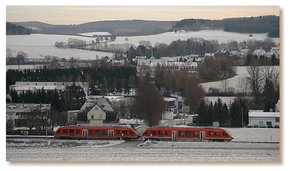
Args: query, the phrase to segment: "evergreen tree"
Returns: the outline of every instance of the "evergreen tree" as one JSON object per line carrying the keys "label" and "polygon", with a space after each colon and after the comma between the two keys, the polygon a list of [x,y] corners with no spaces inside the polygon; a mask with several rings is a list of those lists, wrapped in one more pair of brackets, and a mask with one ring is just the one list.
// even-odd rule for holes
{"label": "evergreen tree", "polygon": [[210,119],[206,116],[208,116],[208,106],[206,104],[204,100],[203,99],[200,103],[199,107],[197,111],[198,115],[198,119],[199,125],[204,126],[208,126],[208,122],[209,124],[208,119]]}
{"label": "evergreen tree", "polygon": [[263,93],[263,99],[264,111],[269,113],[270,109],[274,110],[275,108],[275,104],[277,103],[278,99],[276,95],[276,94],[273,82],[269,79],[266,79],[264,88]]}

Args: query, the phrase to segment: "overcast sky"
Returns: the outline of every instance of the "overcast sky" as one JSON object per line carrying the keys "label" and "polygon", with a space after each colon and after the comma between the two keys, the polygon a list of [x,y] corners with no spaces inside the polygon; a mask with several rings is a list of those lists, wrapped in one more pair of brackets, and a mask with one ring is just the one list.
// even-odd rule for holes
{"label": "overcast sky", "polygon": [[186,18],[220,19],[235,17],[244,17],[266,15],[280,15],[280,8],[276,6],[244,7],[226,7],[192,6],[178,6],[176,7],[170,6],[99,6],[6,6],[6,20],[11,22],[28,21],[38,21],[53,24],[79,24],[93,21],[110,20],[136,19],[151,20],[178,20]]}

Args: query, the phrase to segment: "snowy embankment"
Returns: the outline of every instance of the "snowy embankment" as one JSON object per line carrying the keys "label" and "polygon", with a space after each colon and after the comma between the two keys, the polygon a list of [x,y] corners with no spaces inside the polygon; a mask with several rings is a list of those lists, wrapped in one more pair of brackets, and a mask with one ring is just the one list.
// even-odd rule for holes
{"label": "snowy embankment", "polygon": [[54,147],[52,148],[58,147],[63,147],[61,148],[69,147],[67,148],[74,147],[105,147],[117,145],[126,142],[123,140],[77,140],[58,140],[52,139],[54,140],[48,139],[49,140],[41,139],[8,139],[10,140],[6,140],[6,147],[21,147],[19,148],[26,147]]}

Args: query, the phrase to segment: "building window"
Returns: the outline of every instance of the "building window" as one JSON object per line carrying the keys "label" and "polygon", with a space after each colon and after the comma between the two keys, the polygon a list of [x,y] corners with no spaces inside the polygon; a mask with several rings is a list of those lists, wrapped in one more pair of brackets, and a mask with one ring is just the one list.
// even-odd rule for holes
{"label": "building window", "polygon": [[260,126],[263,125],[263,121],[259,121],[259,124]]}
{"label": "building window", "polygon": [[93,120],[94,119],[94,115],[91,115],[91,119]]}
{"label": "building window", "polygon": [[276,117],[275,120],[275,122],[279,122],[279,117]]}

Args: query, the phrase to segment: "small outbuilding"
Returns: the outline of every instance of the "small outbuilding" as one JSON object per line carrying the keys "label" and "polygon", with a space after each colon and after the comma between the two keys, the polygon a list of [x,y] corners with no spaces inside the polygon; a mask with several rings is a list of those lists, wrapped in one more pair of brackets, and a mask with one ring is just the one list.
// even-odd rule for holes
{"label": "small outbuilding", "polygon": [[280,117],[280,112],[266,112],[254,110],[255,111],[249,111],[249,125],[251,125],[257,127],[279,127]]}

